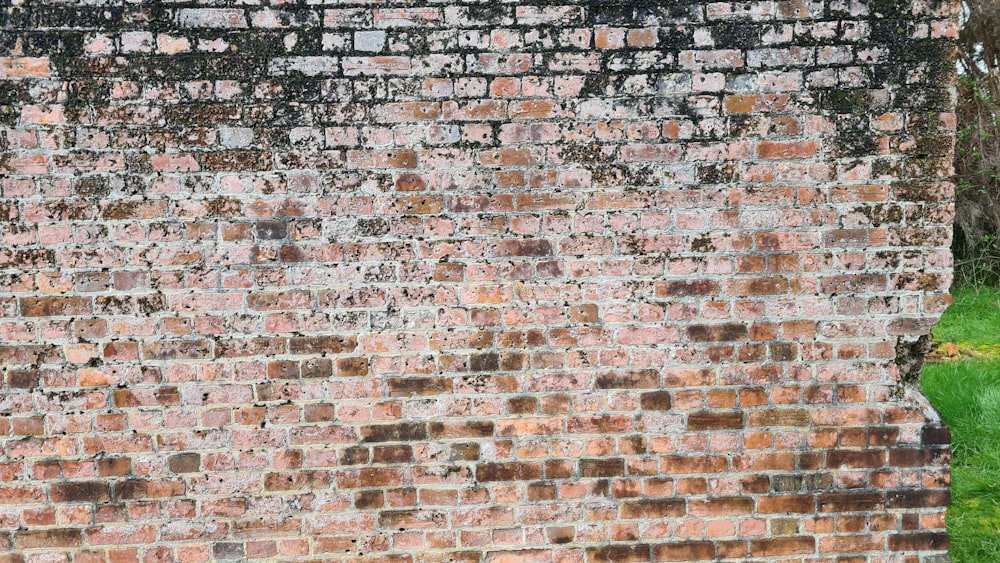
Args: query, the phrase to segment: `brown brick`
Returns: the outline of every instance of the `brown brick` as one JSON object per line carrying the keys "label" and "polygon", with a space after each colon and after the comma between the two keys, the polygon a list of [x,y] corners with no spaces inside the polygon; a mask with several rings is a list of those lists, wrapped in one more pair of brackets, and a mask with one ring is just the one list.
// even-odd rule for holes
{"label": "brown brick", "polygon": [[613,545],[598,547],[591,547],[586,550],[588,561],[613,561],[617,563],[639,563],[652,561],[651,556],[651,546],[646,544],[636,544],[634,545]]}
{"label": "brown brick", "polygon": [[921,439],[921,444],[926,445],[951,445],[951,435],[950,430],[947,426],[931,425],[927,425],[922,428]]}
{"label": "brown brick", "polygon": [[[299,370],[301,377],[306,378],[328,378],[334,375],[333,365],[333,361],[329,359],[317,358],[304,360],[300,363]],[[338,374],[343,375],[343,372],[338,367]]]}
{"label": "brown brick", "polygon": [[28,297],[20,299],[20,307],[21,315],[25,317],[75,316],[88,315],[92,313],[92,303],[90,298],[84,297]]}
{"label": "brown brick", "polygon": [[51,497],[54,502],[106,502],[110,500],[110,488],[107,482],[93,481],[87,481],[85,482],[73,482],[54,484],[51,490]]}
{"label": "brown brick", "polygon": [[755,410],[748,412],[746,417],[747,423],[747,427],[797,427],[808,426],[810,422],[809,410],[803,409],[772,408],[764,410]]}
{"label": "brown brick", "polygon": [[481,438],[493,436],[494,430],[494,423],[489,421],[472,421],[468,422],[455,422],[451,423],[433,422],[430,423],[430,438],[436,440],[444,439],[467,438]]}
{"label": "brown brick", "polygon": [[892,509],[904,508],[913,509],[927,507],[948,507],[951,503],[951,495],[949,489],[922,489],[920,490],[907,490],[891,491],[887,493],[887,508]]}
{"label": "brown brick", "polygon": [[380,508],[384,506],[385,500],[383,491],[379,490],[369,490],[365,491],[359,491],[354,494],[354,507],[360,510],[366,510],[376,508]]}
{"label": "brown brick", "polygon": [[507,400],[507,409],[509,414],[532,414],[537,412],[538,408],[538,401],[536,397],[530,396],[522,396],[520,397],[513,397]]}
{"label": "brown brick", "polygon": [[537,463],[517,462],[510,462],[508,463],[494,463],[480,464],[476,466],[476,480],[480,482],[508,481],[536,480],[542,478],[542,469],[541,465]]}
{"label": "brown brick", "polygon": [[584,459],[580,461],[580,467],[581,477],[613,477],[624,476],[625,472],[625,464],[623,459],[617,458],[605,458],[603,459]]}
{"label": "brown brick", "polygon": [[46,530],[21,530],[15,531],[13,544],[15,548],[20,550],[35,549],[64,549],[78,547],[82,545],[82,535],[80,529],[50,529]]}
{"label": "brown brick", "polygon": [[648,410],[659,411],[670,410],[671,406],[671,399],[670,392],[666,391],[652,391],[654,392],[643,393],[640,397],[640,405],[643,410]]}
{"label": "brown brick", "polygon": [[288,339],[289,353],[294,354],[337,354],[353,352],[357,347],[357,342],[355,337],[351,336],[342,337],[336,336],[315,336],[313,337],[292,337]]}
{"label": "brown brick", "polygon": [[779,496],[762,496],[757,499],[757,512],[763,514],[771,514],[792,513],[807,514],[815,511],[815,498],[812,496],[800,495],[783,495]]}
{"label": "brown brick", "polygon": [[403,481],[403,473],[401,469],[395,468],[367,468],[365,469],[338,472],[336,479],[337,486],[340,488],[375,488],[401,485]]}
{"label": "brown brick", "polygon": [[705,541],[698,542],[670,543],[653,545],[654,553],[653,561],[660,562],[691,561],[703,561],[714,560],[716,556],[716,551],[713,543]]}
{"label": "brown brick", "polygon": [[753,557],[773,557],[795,555],[804,555],[814,553],[816,548],[816,540],[812,537],[795,536],[791,537],[769,538],[750,541],[750,552]]}
{"label": "brown brick", "polygon": [[729,324],[709,325],[692,325],[687,327],[686,331],[688,339],[694,342],[725,342],[745,340],[747,337],[747,330],[745,326],[741,324],[727,323]]}
{"label": "brown brick", "polygon": [[370,460],[370,452],[368,448],[364,447],[349,447],[341,451],[339,457],[339,463],[346,466],[368,464]]}
{"label": "brown brick", "polygon": [[390,391],[390,396],[397,397],[424,396],[452,393],[453,389],[453,379],[449,377],[406,377],[404,378],[391,378],[387,380]]}
{"label": "brown brick", "polygon": [[114,484],[114,495],[116,499],[123,500],[144,499],[165,498],[183,496],[185,492],[185,486],[183,481],[129,479]]}
{"label": "brown brick", "polygon": [[659,297],[674,298],[681,297],[706,297],[720,294],[720,287],[715,281],[709,280],[684,280],[682,281],[670,281],[657,283],[656,288],[656,295]]}
{"label": "brown brick", "polygon": [[410,441],[424,440],[428,437],[426,424],[421,423],[399,423],[395,424],[388,424],[364,426],[360,428],[362,443],[383,442]]}
{"label": "brown brick", "polygon": [[329,473],[324,471],[299,471],[295,472],[273,472],[264,474],[264,491],[289,491],[304,490],[315,491],[329,488],[331,481]]}
{"label": "brown brick", "polygon": [[575,463],[571,460],[549,460],[544,463],[544,469],[545,477],[549,479],[566,479],[574,477]]}
{"label": "brown brick", "polygon": [[546,537],[551,544],[562,545],[560,544],[572,543],[575,537],[575,528],[571,526],[550,526],[545,529]]}
{"label": "brown brick", "polygon": [[686,512],[684,499],[673,498],[671,499],[655,499],[623,502],[621,505],[621,517],[625,519],[640,519],[653,518],[676,517],[684,516]]}
{"label": "brown brick", "polygon": [[378,464],[384,464],[407,463],[413,461],[413,454],[412,447],[407,445],[391,445],[389,446],[374,446],[372,452],[372,462]]}
{"label": "brown brick", "polygon": [[885,466],[885,450],[867,450],[865,451],[832,451],[827,454],[827,465],[832,469],[836,469],[844,467],[851,468],[876,468]]}
{"label": "brown brick", "polygon": [[417,509],[413,510],[383,511],[379,515],[379,522],[383,529],[412,529],[445,528],[447,521],[447,517],[445,512],[439,511]]}
{"label": "brown brick", "polygon": [[39,375],[37,371],[33,370],[18,370],[10,369],[5,374],[6,383],[8,387],[16,389],[31,389],[38,386],[39,382]]}
{"label": "brown brick", "polygon": [[878,493],[856,492],[858,493],[833,493],[821,494],[818,500],[820,512],[847,512],[868,511],[877,510],[884,506],[884,499],[882,494]]}
{"label": "brown brick", "polygon": [[603,372],[597,374],[594,386],[598,389],[642,389],[655,388],[659,386],[659,375],[656,370],[648,369],[641,370],[627,370]]}
{"label": "brown brick", "polygon": [[720,497],[701,500],[690,500],[688,503],[688,514],[694,516],[730,516],[748,514],[753,511],[754,503],[753,499],[744,497]]}
{"label": "brown brick", "polygon": [[728,412],[708,411],[692,413],[688,414],[688,431],[740,429],[743,428],[743,412],[735,411]]}
{"label": "brown brick", "polygon": [[98,460],[97,463],[98,475],[104,477],[108,477],[125,476],[131,474],[131,459],[126,457],[106,457]]}
{"label": "brown brick", "polygon": [[915,534],[893,534],[889,536],[889,550],[894,551],[943,551],[948,549],[950,545],[949,537],[947,533],[919,533]]}

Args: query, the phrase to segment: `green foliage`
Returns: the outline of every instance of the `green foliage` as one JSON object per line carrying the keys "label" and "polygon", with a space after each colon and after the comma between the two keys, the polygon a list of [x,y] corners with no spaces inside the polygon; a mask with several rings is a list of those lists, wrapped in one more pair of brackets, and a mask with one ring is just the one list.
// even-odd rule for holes
{"label": "green foliage", "polygon": [[1000,104],[992,91],[989,79],[966,74],[959,82],[957,113],[958,130],[956,140],[954,161],[956,173],[956,209],[953,251],[955,255],[955,273],[957,283],[1000,286],[1000,180]]}

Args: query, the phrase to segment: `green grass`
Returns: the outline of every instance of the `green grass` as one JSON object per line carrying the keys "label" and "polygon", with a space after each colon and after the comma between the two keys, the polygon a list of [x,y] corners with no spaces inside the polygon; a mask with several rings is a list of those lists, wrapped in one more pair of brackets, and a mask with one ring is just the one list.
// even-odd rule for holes
{"label": "green grass", "polygon": [[[923,390],[952,431],[952,505],[948,512],[947,524],[951,539],[951,554],[953,563],[1000,563],[1000,360],[988,360],[930,364],[924,368],[922,379]],[[935,342],[952,342],[977,346],[1000,345],[1000,290],[955,290],[955,304],[944,316],[934,331]]]}
{"label": "green grass", "polygon": [[953,291],[954,303],[947,311],[938,325],[933,328],[933,337],[936,342],[951,342],[981,346],[995,344],[1000,344],[1000,289],[986,288],[963,288]]}

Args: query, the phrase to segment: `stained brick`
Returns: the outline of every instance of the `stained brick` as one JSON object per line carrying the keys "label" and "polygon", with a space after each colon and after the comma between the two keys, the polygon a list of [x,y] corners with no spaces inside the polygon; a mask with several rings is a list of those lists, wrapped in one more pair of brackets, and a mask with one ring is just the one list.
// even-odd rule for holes
{"label": "stained brick", "polygon": [[110,487],[106,482],[94,481],[89,481],[85,482],[73,482],[56,484],[52,486],[51,493],[51,497],[54,502],[106,502],[110,500]]}
{"label": "stained brick", "polygon": [[651,546],[646,544],[639,544],[635,545],[613,545],[587,548],[587,555],[588,561],[612,561],[626,563],[639,563],[652,561],[651,556]]}
{"label": "stained brick", "polygon": [[496,463],[480,464],[476,466],[476,480],[481,482],[502,481],[513,481],[534,480],[542,478],[541,465],[537,463],[517,462],[511,462],[509,463]]}
{"label": "stained brick", "polygon": [[427,439],[428,434],[426,425],[421,423],[400,423],[396,424],[389,424],[364,426],[360,430],[362,441],[366,443],[377,442],[414,441]]}
{"label": "stained brick", "polygon": [[706,411],[688,414],[688,429],[692,431],[705,430],[717,430],[738,429],[743,428],[743,413],[738,411],[730,412],[725,412]]}
{"label": "stained brick", "polygon": [[637,519],[673,517],[677,517],[684,516],[686,512],[684,500],[680,499],[657,499],[653,500],[630,501],[622,503],[621,508],[621,517],[627,519]]}
{"label": "stained brick", "polygon": [[716,550],[713,543],[705,541],[675,543],[657,544],[653,546],[653,561],[662,562],[712,560],[716,558]]}

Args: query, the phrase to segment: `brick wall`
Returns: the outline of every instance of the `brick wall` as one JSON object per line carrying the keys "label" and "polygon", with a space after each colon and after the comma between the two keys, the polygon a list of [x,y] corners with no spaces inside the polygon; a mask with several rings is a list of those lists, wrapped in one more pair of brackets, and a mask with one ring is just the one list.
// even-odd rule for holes
{"label": "brick wall", "polygon": [[930,328],[947,305],[950,270],[952,91],[956,1],[920,0],[432,2],[423,0],[295,2],[14,0],[0,9],[0,414],[0,562],[279,560],[395,562],[516,562],[737,560],[833,562],[941,562],[947,559],[948,435],[915,386]]}

